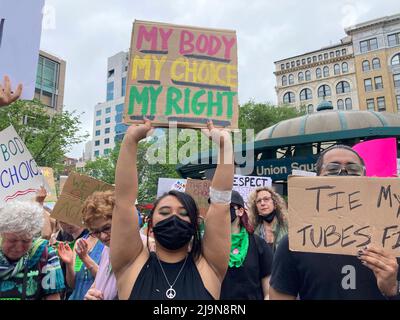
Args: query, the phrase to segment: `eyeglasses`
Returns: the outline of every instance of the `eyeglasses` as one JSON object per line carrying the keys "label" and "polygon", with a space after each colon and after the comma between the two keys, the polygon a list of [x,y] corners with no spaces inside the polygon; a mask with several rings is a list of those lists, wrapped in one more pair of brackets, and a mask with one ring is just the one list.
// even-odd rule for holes
{"label": "eyeglasses", "polygon": [[110,224],[105,225],[105,226],[98,230],[91,230],[89,233],[90,236],[99,237],[100,237],[101,233],[104,233],[108,235],[111,233],[111,224]]}
{"label": "eyeglasses", "polygon": [[258,199],[256,200],[256,204],[260,204],[264,201],[265,202],[267,202],[273,199],[270,197],[263,197],[265,198]]}
{"label": "eyeglasses", "polygon": [[351,163],[344,165],[337,163],[329,163],[322,166],[323,167],[321,168],[325,170],[325,176],[339,176],[344,169],[348,175],[353,176],[362,176],[364,175],[365,167],[361,165],[355,163]]}

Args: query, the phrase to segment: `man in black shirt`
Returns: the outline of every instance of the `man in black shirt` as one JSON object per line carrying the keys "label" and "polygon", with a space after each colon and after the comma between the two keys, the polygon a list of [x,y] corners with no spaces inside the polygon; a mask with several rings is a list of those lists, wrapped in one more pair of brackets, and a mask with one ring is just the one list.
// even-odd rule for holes
{"label": "man in black shirt", "polygon": [[[372,299],[377,300],[386,298],[390,299],[399,297],[398,263],[396,258],[382,249],[371,245],[359,251],[357,256],[296,252],[289,250],[288,236],[284,237],[275,254],[274,259],[270,284],[270,299],[325,299]],[[338,145],[324,151],[320,156],[317,162],[317,175],[323,176],[342,175],[365,175],[365,165],[361,157],[348,146]]]}

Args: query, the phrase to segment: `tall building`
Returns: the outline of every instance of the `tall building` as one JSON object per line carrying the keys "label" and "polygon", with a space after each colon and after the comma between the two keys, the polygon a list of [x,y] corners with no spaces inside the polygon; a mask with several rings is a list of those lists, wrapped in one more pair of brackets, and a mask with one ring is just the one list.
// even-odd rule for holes
{"label": "tall building", "polygon": [[315,111],[315,107],[323,100],[331,101],[336,110],[364,110],[398,112],[400,103],[400,14],[363,23],[346,29],[347,37],[343,38],[338,44],[300,55],[280,60],[275,62],[276,89],[279,105],[289,104],[298,107],[304,105],[309,113]]}
{"label": "tall building", "polygon": [[363,110],[397,112],[400,110],[400,14],[388,16],[356,25],[345,30],[348,35],[352,37],[356,69],[360,107]]}
{"label": "tall building", "polygon": [[123,123],[123,115],[127,74],[129,61],[129,56],[128,52],[120,52],[108,59],[107,76],[107,81],[106,102],[99,103],[95,106],[93,130],[93,134],[92,157],[107,156],[115,146],[116,142],[121,141],[126,131],[128,126]]}
{"label": "tall building", "polygon": [[59,113],[63,111],[64,88],[65,84],[66,62],[60,58],[40,50],[37,70],[35,90],[35,98],[39,100],[48,107],[47,111],[50,115],[55,113]]}

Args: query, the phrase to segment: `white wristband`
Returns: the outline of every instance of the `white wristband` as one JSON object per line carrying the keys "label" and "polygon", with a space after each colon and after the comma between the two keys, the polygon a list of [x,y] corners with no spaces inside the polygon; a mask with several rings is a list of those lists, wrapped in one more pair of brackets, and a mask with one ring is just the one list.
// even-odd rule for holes
{"label": "white wristband", "polygon": [[231,196],[232,192],[231,190],[227,191],[222,191],[214,189],[211,186],[209,192],[210,197],[210,201],[211,203],[230,204],[231,202]]}

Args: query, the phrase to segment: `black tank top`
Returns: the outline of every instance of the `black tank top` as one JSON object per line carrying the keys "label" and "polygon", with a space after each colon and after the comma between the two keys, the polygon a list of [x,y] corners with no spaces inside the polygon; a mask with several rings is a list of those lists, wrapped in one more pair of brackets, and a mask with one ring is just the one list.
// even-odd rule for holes
{"label": "black tank top", "polygon": [[[166,295],[167,290],[170,288],[166,280],[155,253],[151,251],[149,258],[141,270],[135,283],[130,296],[130,300],[169,300]],[[174,300],[213,300],[213,298],[204,286],[201,278],[191,254],[188,255],[187,261],[173,287],[176,293]],[[175,263],[167,263],[160,261],[170,284],[174,282],[185,261],[185,260]]]}

